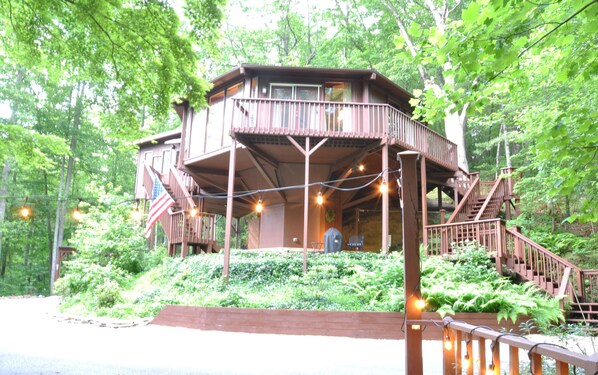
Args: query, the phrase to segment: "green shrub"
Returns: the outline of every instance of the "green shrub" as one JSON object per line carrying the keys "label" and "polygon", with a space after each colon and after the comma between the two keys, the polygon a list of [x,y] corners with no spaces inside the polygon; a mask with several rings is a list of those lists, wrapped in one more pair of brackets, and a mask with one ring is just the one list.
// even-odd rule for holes
{"label": "green shrub", "polygon": [[118,283],[113,280],[106,280],[105,282],[99,285],[95,291],[94,296],[98,307],[111,308],[118,302],[122,301],[121,289]]}

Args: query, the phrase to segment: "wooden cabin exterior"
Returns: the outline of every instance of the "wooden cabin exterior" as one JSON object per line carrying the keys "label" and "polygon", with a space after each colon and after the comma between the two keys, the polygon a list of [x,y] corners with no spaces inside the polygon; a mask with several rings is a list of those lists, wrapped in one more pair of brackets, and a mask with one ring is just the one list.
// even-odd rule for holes
{"label": "wooden cabin exterior", "polygon": [[[249,248],[320,247],[327,228],[334,227],[342,231],[345,242],[353,235],[363,235],[365,230],[363,249],[373,251],[388,248],[400,241],[400,224],[388,227],[390,215],[400,218],[401,209],[398,194],[399,163],[395,154],[405,150],[418,151],[425,160],[425,173],[432,182],[427,189],[437,186],[452,190],[455,179],[460,173],[457,163],[456,146],[424,125],[411,119],[410,94],[374,70],[360,69],[302,68],[252,65],[242,65],[213,80],[213,87],[207,94],[208,107],[196,110],[185,103],[175,106],[182,120],[182,128],[137,142],[140,146],[136,198],[147,197],[143,182],[143,164],[150,164],[164,176],[166,159],[174,160],[170,150],[177,150],[176,169],[183,179],[190,178],[198,185],[194,187],[196,195],[215,197],[195,199],[195,205],[205,213],[227,215],[226,195],[235,195],[229,220],[253,213],[259,200],[265,207],[259,219],[252,221],[250,231],[256,235],[247,243]],[[360,216],[376,224],[369,227],[359,225]],[[322,206],[317,205],[315,199],[319,192],[326,199]],[[379,193],[379,184],[387,184],[391,193]],[[377,181],[359,189],[378,175]],[[302,187],[306,182],[313,185],[306,190]],[[362,172],[357,169],[358,164],[366,167]],[[326,187],[317,183],[331,181]],[[231,154],[235,164],[231,170]]]}

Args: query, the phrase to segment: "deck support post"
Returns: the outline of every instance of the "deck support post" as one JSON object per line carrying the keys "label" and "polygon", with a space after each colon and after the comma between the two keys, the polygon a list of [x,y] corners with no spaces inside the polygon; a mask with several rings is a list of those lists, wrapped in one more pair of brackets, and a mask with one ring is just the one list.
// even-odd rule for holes
{"label": "deck support post", "polygon": [[382,253],[387,254],[389,246],[388,242],[389,226],[389,191],[388,168],[388,139],[384,143],[382,150],[382,184],[387,186],[382,192]]}
{"label": "deck support post", "polygon": [[309,179],[310,165],[309,161],[310,157],[310,138],[306,136],[305,143],[305,169],[304,192],[304,209],[303,232],[303,273],[305,274],[307,271],[307,248],[308,226],[309,200]]}
{"label": "deck support post", "polygon": [[421,181],[421,209],[422,213],[423,243],[426,248],[427,246],[427,237],[426,228],[428,225],[428,217],[427,194],[427,185],[426,162],[426,158],[422,156],[421,159],[420,177]]}
{"label": "deck support post", "polygon": [[227,201],[226,212],[225,235],[224,257],[223,274],[223,278],[226,283],[228,283],[229,277],[230,250],[231,242],[231,235],[233,208],[234,185],[235,175],[236,153],[237,143],[234,137],[231,142],[229,160],[229,173],[228,180]]}
{"label": "deck support post", "polygon": [[420,263],[417,209],[417,170],[416,163],[420,153],[409,151],[397,153],[401,163],[401,179],[403,207],[402,212],[404,267],[405,317],[406,321],[405,344],[405,369],[409,370],[409,375],[423,375],[422,344],[422,330],[420,325],[410,324],[410,321],[421,320],[422,313],[416,302],[421,299],[420,278],[421,273]]}

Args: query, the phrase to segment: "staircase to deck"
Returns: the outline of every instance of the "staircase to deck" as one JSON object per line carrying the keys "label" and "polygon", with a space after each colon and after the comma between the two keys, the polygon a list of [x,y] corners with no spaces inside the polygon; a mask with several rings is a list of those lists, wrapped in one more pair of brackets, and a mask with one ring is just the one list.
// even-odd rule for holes
{"label": "staircase to deck", "polygon": [[478,175],[473,175],[470,180],[469,187],[446,224],[425,226],[425,236],[426,254],[448,256],[452,254],[455,246],[470,241],[480,244],[493,256],[497,270],[501,273],[515,275],[520,279],[532,282],[549,294],[562,299],[564,308],[566,302],[570,307],[567,316],[567,322],[590,324],[598,331],[598,270],[584,270],[551,252],[547,249],[521,234],[517,228],[507,228],[504,221],[498,217],[504,202],[509,212],[511,201],[516,198],[512,193],[512,183],[509,178],[499,178],[492,182],[481,182]]}
{"label": "staircase to deck", "polygon": [[[148,195],[153,189],[154,176],[158,177],[166,190],[175,201],[174,205],[167,211],[162,214],[159,219],[168,240],[168,254],[173,257],[180,246],[181,257],[188,256],[190,247],[192,253],[198,253],[202,251],[209,253],[219,251],[221,247],[216,244],[215,237],[215,215],[201,212],[203,204],[201,200],[196,202],[192,196],[191,192],[197,190],[197,186],[191,177],[183,174],[172,165],[167,173],[161,174],[150,167],[145,165],[143,183]],[[193,217],[190,213],[193,208],[198,212]]]}

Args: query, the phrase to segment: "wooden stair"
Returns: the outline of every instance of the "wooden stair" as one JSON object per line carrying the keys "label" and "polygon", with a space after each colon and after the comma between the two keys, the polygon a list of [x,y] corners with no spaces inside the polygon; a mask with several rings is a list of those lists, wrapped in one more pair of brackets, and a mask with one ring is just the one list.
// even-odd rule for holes
{"label": "wooden stair", "polygon": [[506,228],[505,223],[497,217],[504,202],[509,209],[512,199],[519,200],[512,192],[512,184],[500,178],[492,182],[481,182],[478,175],[472,175],[468,184],[461,180],[460,184],[469,188],[446,224],[426,226],[425,244],[427,255],[449,255],[453,253],[453,245],[474,240],[494,256],[497,270],[502,273],[506,272],[517,275],[520,279],[532,282],[552,296],[568,300],[571,309],[567,314],[567,323],[582,323],[592,325],[598,331],[598,270],[584,270],[556,255],[523,235],[515,228]]}
{"label": "wooden stair", "polygon": [[160,178],[164,188],[175,201],[168,211],[162,214],[159,219],[168,240],[168,254],[174,256],[179,248],[182,257],[193,254],[216,252],[220,250],[214,238],[215,220],[215,215],[207,213],[198,213],[194,218],[189,215],[191,208],[201,209],[203,201],[196,202],[192,197],[191,192],[197,188],[192,179],[183,176],[173,165],[164,176],[146,165],[144,171],[144,186],[147,192],[152,192],[154,175]]}

